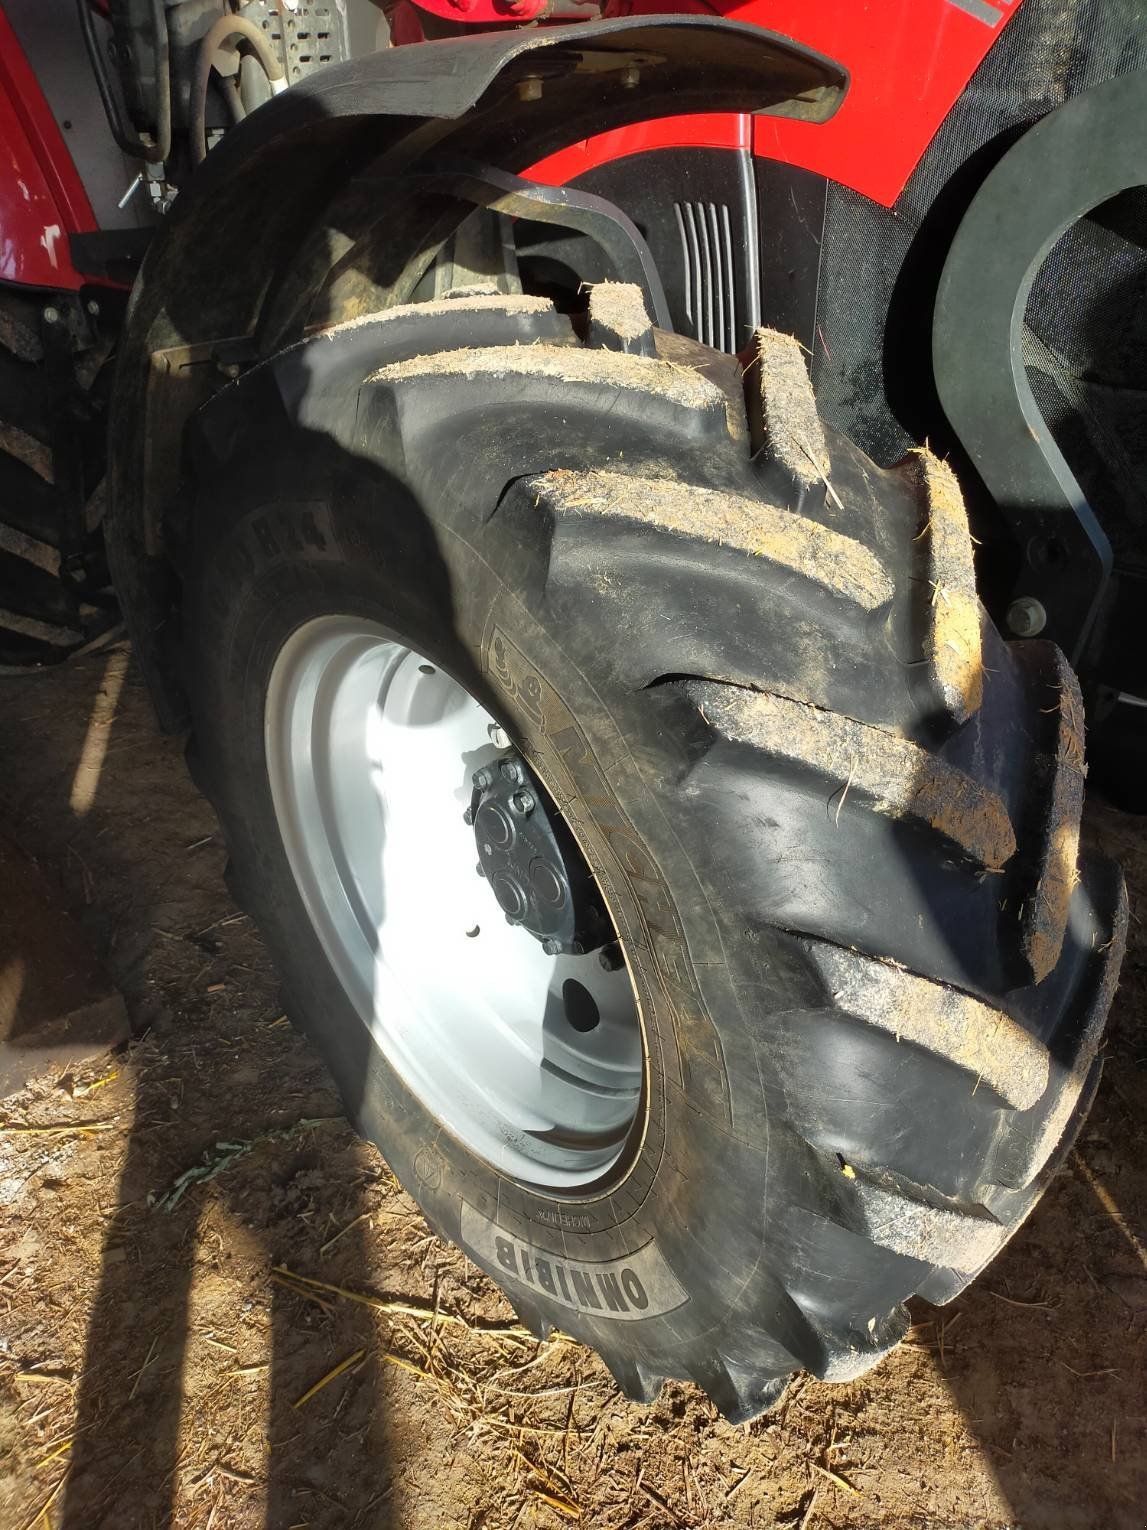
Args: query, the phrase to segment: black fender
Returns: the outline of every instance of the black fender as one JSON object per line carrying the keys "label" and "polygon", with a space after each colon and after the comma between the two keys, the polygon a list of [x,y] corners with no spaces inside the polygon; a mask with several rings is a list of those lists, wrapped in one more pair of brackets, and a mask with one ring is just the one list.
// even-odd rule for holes
{"label": "black fender", "polygon": [[1131,72],[1090,88],[1047,114],[1016,141],[985,179],[957,230],[940,281],[933,326],[933,356],[936,385],[946,416],[1012,533],[1023,559],[1007,608],[1006,623],[1017,636],[1041,635],[1056,642],[1086,679],[1097,666],[1087,647],[1112,573],[1113,549],[1080,485],[1047,427],[1028,381],[1023,354],[1024,316],[1032,287],[1043,261],[1072,224],[1121,192],[1142,185],[1147,177],[1147,74]]}
{"label": "black fender", "polygon": [[183,427],[190,415],[230,375],[302,334],[307,324],[332,322],[401,301],[472,204],[443,192],[440,175],[419,175],[419,168],[477,162],[511,174],[580,138],[658,116],[709,111],[768,112],[824,122],[839,106],[849,83],[843,67],[775,33],[714,17],[641,16],[574,26],[477,34],[386,51],[317,72],[267,104],[224,138],[180,195],[148,252],[130,300],[117,369],[109,450],[109,505],[104,525],[113,580],[161,721],[169,730],[183,726],[184,707],[168,640],[176,588],[164,512],[178,490]]}

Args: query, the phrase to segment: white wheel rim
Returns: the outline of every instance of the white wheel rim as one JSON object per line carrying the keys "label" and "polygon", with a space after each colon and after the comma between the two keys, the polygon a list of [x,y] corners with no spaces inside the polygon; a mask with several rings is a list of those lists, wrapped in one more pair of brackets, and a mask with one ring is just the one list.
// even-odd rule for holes
{"label": "white wheel rim", "polygon": [[574,1190],[599,1179],[619,1160],[639,1106],[643,1057],[636,1003],[628,970],[605,971],[596,955],[550,957],[524,928],[508,925],[489,886],[477,873],[474,834],[464,821],[474,770],[499,758],[494,720],[462,686],[438,666],[363,618],[322,617],[297,628],[276,657],[266,700],[264,741],[277,823],[299,893],[340,984],[386,1058],[427,1110],[467,1148],[509,1176],[558,1190]]}

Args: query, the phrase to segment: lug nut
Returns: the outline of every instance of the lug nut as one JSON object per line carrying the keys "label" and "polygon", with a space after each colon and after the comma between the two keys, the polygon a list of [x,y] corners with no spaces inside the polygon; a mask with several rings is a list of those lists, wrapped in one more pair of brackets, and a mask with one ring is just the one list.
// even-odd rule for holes
{"label": "lug nut", "polygon": [[471,807],[467,807],[464,811],[463,815],[463,820],[466,825],[472,826],[474,821],[474,814]]}
{"label": "lug nut", "polygon": [[1032,597],[1019,597],[1009,606],[1006,617],[1008,627],[1018,637],[1034,637],[1044,630],[1047,623],[1047,613],[1041,602]]}
{"label": "lug nut", "polygon": [[479,877],[485,878],[486,874],[485,870],[481,863],[478,863],[475,868],[476,872]]}
{"label": "lug nut", "polygon": [[559,955],[562,949],[560,942],[553,938],[546,938],[542,943],[542,949],[546,955],[553,956]]}
{"label": "lug nut", "polygon": [[488,735],[491,742],[497,749],[506,749],[510,747],[510,740],[508,734],[499,724],[491,723],[488,728]]}
{"label": "lug nut", "polygon": [[510,805],[514,812],[522,816],[527,816],[533,811],[536,804],[532,793],[525,789],[514,792],[510,800]]}
{"label": "lug nut", "polygon": [[484,767],[476,771],[472,777],[472,782],[475,787],[480,790],[487,790],[493,783],[493,775],[489,770]]}
{"label": "lug nut", "polygon": [[601,966],[606,972],[619,971],[624,964],[624,959],[618,942],[613,942],[599,950],[598,959]]}
{"label": "lug nut", "polygon": [[522,782],[522,774],[521,769],[517,762],[513,760],[502,760],[499,767],[502,775],[506,780],[516,783]]}

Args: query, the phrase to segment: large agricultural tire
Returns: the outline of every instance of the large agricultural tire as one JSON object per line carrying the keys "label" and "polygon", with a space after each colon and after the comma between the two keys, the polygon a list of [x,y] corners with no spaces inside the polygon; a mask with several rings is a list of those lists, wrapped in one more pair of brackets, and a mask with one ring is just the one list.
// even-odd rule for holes
{"label": "large agricultural tire", "polygon": [[85,640],[75,604],[60,581],[57,527],[61,517],[60,497],[56,487],[52,443],[52,396],[36,326],[38,308],[29,302],[0,291],[0,674],[56,663]]}
{"label": "large agricultural tire", "polygon": [[[77,327],[45,298],[0,285],[0,674],[42,669],[53,665],[123,629],[108,583],[94,518],[103,480],[102,420],[110,369],[106,365],[112,341],[82,319],[87,332],[71,346]],[[62,539],[76,496],[85,495],[88,530],[83,572],[69,569]],[[67,344],[67,374],[61,375],[59,350]],[[57,336],[47,356],[42,336],[50,330]]]}
{"label": "large agricultural tire", "polygon": [[[538,298],[464,298],[388,311],[306,339],[228,386],[199,416],[189,454],[200,483],[185,556],[184,620],[197,771],[225,826],[237,894],[254,915],[284,976],[290,1010],[327,1057],[357,1127],[377,1144],[436,1229],[468,1250],[539,1333],[554,1324],[599,1350],[628,1396],[650,1400],[665,1377],[693,1378],[733,1421],[768,1408],[795,1370],[846,1380],[872,1366],[906,1331],[905,1298],[952,1299],[1015,1231],[1069,1148],[1099,1076],[1098,1046],[1124,943],[1125,899],[1116,866],[1076,855],[1083,784],[1082,710],[1075,678],[1049,643],[1004,643],[978,605],[964,507],[950,470],[925,452],[886,472],[820,423],[796,343],[761,331],[745,364],[649,327],[635,289],[599,286],[577,327]],[[575,835],[617,932],[640,1018],[638,1065],[588,1099],[631,1097],[627,1132],[529,1129],[483,1156],[424,1102],[461,1064],[447,1047],[421,1094],[392,1063],[385,1005],[370,1013],[313,912],[323,888],[368,910],[371,896],[334,866],[357,846],[331,829],[331,864],[298,871],[315,824],[283,784],[285,738],[317,751],[311,784],[335,769],[327,742],[342,703],[306,632],[378,642],[461,685],[518,749]],[[416,950],[455,874],[434,848],[440,823],[462,824],[472,753],[453,794],[430,778],[394,834],[427,831],[426,874],[384,892],[408,937],[378,951],[437,993],[485,936],[459,929]],[[382,747],[371,787],[326,811],[370,831],[391,765]],[[562,1158],[601,1172],[521,1173],[522,1153]],[[602,969],[593,955],[554,957],[558,972]],[[467,874],[501,925],[469,841]],[[571,1041],[560,1002],[545,1024],[557,1047]],[[477,1071],[485,1054],[458,1030],[459,1054]]]}

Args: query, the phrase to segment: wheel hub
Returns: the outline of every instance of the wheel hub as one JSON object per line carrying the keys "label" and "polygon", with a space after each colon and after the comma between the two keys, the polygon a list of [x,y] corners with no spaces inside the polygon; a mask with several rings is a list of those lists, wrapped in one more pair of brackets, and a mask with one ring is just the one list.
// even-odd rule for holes
{"label": "wheel hub", "polygon": [[[296,886],[337,982],[364,1022],[365,1033],[432,1117],[466,1147],[507,1175],[558,1192],[597,1184],[620,1159],[639,1110],[643,1075],[643,1042],[632,983],[585,860],[549,794],[481,703],[438,665],[365,618],[334,615],[312,619],[287,638],[274,664],[265,703],[266,759],[277,823]],[[483,875],[475,876],[475,834]]]}
{"label": "wheel hub", "polygon": [[584,955],[614,939],[584,857],[549,797],[519,754],[512,752],[472,774],[473,799],[464,817],[474,826],[479,874],[486,877],[508,924],[520,926],[540,941],[546,955]]}

